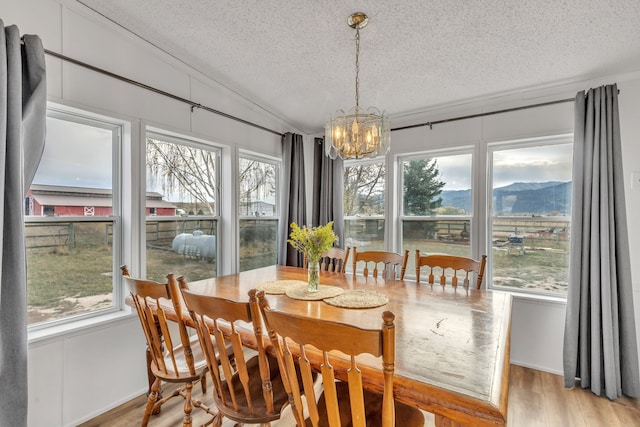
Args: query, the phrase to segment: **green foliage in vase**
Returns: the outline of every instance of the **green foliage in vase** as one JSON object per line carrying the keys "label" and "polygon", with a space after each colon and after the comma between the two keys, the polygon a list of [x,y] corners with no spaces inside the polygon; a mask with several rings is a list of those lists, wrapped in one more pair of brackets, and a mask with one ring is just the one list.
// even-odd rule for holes
{"label": "green foliage in vase", "polygon": [[306,226],[300,227],[295,222],[290,224],[291,229],[290,238],[288,242],[295,249],[305,254],[309,263],[317,263],[326,251],[330,249],[334,244],[338,242],[338,238],[333,231],[333,221],[332,221],[323,226],[314,227],[310,228]]}

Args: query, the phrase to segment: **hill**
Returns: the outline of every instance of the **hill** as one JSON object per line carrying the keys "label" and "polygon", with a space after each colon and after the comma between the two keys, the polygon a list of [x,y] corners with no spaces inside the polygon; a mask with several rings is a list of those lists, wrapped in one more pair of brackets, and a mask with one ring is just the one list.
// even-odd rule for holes
{"label": "hill", "polygon": [[[571,215],[571,182],[564,182],[550,181],[548,182],[517,182],[493,190],[493,197],[494,209],[498,214],[515,215]],[[466,190],[459,190],[443,191],[440,195],[443,201],[441,206],[451,206],[470,213],[471,205],[471,189]]]}

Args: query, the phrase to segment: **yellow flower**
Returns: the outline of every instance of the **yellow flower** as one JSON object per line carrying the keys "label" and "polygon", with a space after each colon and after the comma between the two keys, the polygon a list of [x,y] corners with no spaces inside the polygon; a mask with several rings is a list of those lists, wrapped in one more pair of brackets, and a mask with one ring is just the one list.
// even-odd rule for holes
{"label": "yellow flower", "polygon": [[306,226],[300,227],[295,222],[290,224],[291,229],[290,238],[288,242],[295,249],[305,254],[309,263],[317,263],[326,251],[330,249],[339,239],[333,231],[333,220],[326,225],[310,228]]}

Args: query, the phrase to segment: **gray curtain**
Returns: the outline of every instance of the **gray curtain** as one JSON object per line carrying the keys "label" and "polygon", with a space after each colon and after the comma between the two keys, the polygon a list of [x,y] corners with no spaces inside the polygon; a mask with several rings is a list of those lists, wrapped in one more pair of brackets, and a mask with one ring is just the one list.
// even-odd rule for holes
{"label": "gray curtain", "polygon": [[593,393],[615,399],[623,394],[633,397],[640,397],[640,379],[635,329],[630,260],[624,194],[624,181],[616,84],[577,93],[575,102],[573,201],[570,272],[564,342],[564,378],[566,387],[572,387],[579,378],[581,388],[590,388]]}
{"label": "gray curtain", "polygon": [[343,160],[339,157],[334,160],[326,155],[324,149],[324,142],[323,138],[315,138],[314,143],[314,164],[312,216],[312,226],[324,225],[331,221],[334,221],[334,231],[339,239],[338,247],[344,248],[344,212],[343,203],[344,185]]}
{"label": "gray curtain", "polygon": [[280,217],[278,233],[278,264],[301,267],[304,265],[303,255],[286,243],[290,232],[290,223],[295,222],[301,226],[306,225],[306,209],[304,163],[303,142],[303,136],[287,132],[282,139],[282,148],[283,168],[280,189]]}
{"label": "gray curtain", "polygon": [[46,116],[46,84],[44,52],[40,37],[25,35],[22,43],[17,26],[5,26],[0,19],[0,129],[0,134],[3,138],[3,146],[0,155],[0,161],[3,198],[0,213],[3,223],[2,236],[2,267],[0,277],[0,426],[27,426],[27,312],[26,289],[26,259],[24,235],[24,197],[34,175],[43,152]]}

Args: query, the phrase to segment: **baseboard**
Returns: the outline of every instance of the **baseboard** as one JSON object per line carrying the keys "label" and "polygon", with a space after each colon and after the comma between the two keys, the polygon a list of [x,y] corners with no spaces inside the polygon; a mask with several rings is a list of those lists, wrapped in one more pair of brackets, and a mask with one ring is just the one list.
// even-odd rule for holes
{"label": "baseboard", "polygon": [[553,374],[557,375],[562,376],[565,374],[561,371],[554,370],[547,367],[534,365],[534,364],[520,362],[512,359],[510,361],[511,364],[523,367]]}
{"label": "baseboard", "polygon": [[110,405],[105,407],[85,416],[84,417],[64,426],[65,427],[77,427],[77,426],[101,415],[140,396],[148,392],[147,386],[138,391],[130,394],[117,401],[112,402]]}

